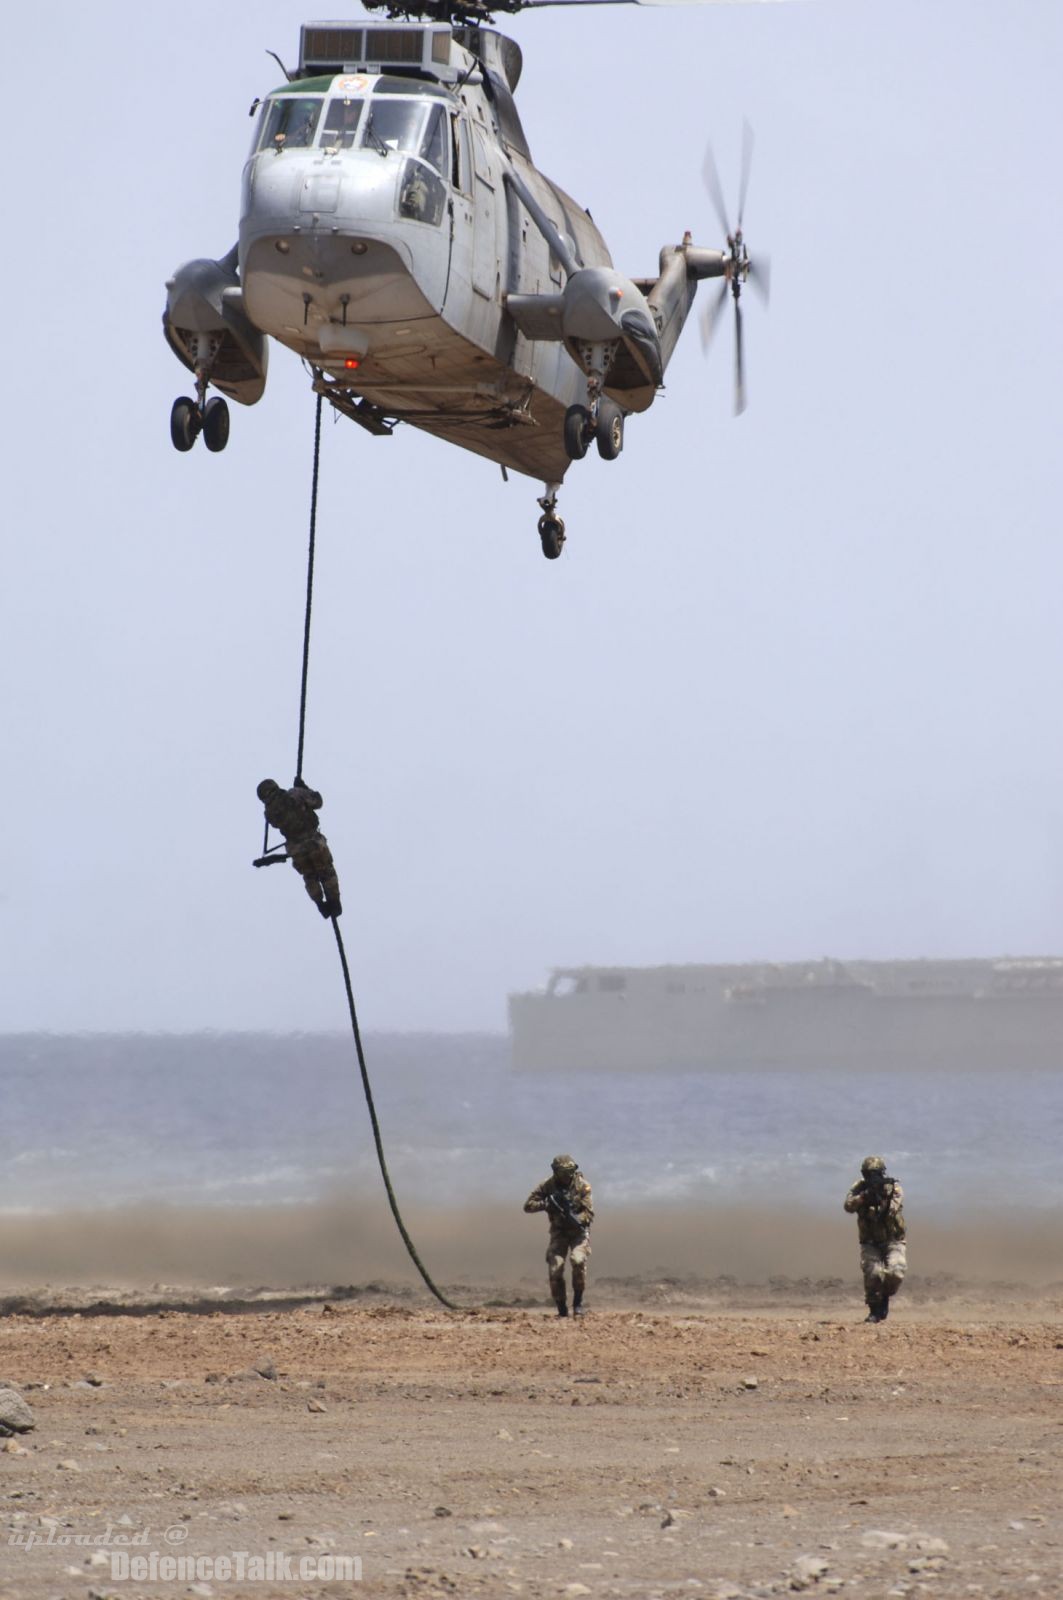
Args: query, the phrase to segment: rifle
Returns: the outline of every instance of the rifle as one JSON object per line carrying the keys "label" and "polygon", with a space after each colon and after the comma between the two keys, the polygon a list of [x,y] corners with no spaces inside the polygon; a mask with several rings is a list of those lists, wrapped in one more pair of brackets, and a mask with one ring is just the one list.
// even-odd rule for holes
{"label": "rifle", "polygon": [[861,1190],[867,1196],[869,1203],[868,1209],[872,1210],[877,1213],[888,1212],[896,1187],[896,1183],[894,1179],[884,1176],[879,1179],[864,1179],[861,1183]]}
{"label": "rifle", "polygon": [[586,1225],[579,1220],[573,1208],[571,1199],[567,1193],[555,1190],[547,1197],[546,1204],[547,1210],[553,1212],[556,1217],[566,1223],[568,1227],[579,1232],[582,1239],[586,1239],[588,1231]]}

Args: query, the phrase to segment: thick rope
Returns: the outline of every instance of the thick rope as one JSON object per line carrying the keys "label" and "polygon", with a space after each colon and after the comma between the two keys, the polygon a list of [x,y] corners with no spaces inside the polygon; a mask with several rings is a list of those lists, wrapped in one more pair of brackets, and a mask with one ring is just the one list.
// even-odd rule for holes
{"label": "thick rope", "polygon": [[356,1051],[380,1169],[392,1215],[412,1260],[427,1287],[441,1304],[453,1311],[462,1309],[444,1295],[435,1283],[422,1262],[402,1219],[389,1174],[364,1055],[350,975],[343,941],[337,918],[333,915],[331,919],[342,969]]}
{"label": "thick rope", "polygon": [[321,431],[322,397],[319,393],[316,405],[307,569],[307,575],[297,753],[296,770],[296,781],[302,780],[305,731],[314,570]]}
{"label": "thick rope", "polygon": [[[392,1214],[409,1254],[428,1289],[449,1310],[461,1310],[435,1284],[421,1260],[401,1216],[389,1174],[364,1054],[349,970],[343,941],[337,920],[334,915],[331,919],[341,963],[355,1046],[380,1169]],[[312,609],[321,434],[322,396],[318,394],[316,407],[308,551],[296,775],[296,781],[302,780]],[[268,842],[268,822],[265,837]]]}

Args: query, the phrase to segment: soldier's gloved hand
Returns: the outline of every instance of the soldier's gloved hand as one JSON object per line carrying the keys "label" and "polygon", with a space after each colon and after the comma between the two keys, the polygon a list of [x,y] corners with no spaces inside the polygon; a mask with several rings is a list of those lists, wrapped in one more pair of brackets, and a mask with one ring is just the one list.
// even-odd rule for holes
{"label": "soldier's gloved hand", "polygon": [[300,775],[295,776],[292,787],[302,789],[308,789],[309,787]]}

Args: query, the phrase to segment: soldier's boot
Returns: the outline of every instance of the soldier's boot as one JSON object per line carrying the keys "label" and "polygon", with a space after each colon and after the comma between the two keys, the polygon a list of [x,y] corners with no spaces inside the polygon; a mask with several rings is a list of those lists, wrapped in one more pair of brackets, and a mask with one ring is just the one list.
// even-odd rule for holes
{"label": "soldier's boot", "polygon": [[342,909],[338,879],[334,871],[329,871],[320,878],[320,887],[323,894],[326,912],[329,917],[339,917],[342,913]]}
{"label": "soldier's boot", "polygon": [[579,1317],[585,1314],[583,1303],[583,1289],[574,1289],[572,1313],[574,1317]]}
{"label": "soldier's boot", "polygon": [[889,1301],[890,1297],[888,1291],[883,1290],[880,1296],[878,1306],[878,1321],[883,1322],[887,1319],[889,1311]]}
{"label": "soldier's boot", "polygon": [[884,1309],[885,1295],[879,1291],[869,1296],[867,1301],[869,1309],[865,1322],[875,1324],[885,1320],[886,1313]]}
{"label": "soldier's boot", "polygon": [[558,1317],[568,1317],[568,1311],[567,1299],[565,1287],[562,1283],[561,1285],[551,1285],[551,1290],[557,1311]]}

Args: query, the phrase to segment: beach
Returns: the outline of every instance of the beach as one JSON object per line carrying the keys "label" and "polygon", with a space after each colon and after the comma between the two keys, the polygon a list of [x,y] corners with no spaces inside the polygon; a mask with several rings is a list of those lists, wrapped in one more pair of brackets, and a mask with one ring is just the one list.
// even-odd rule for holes
{"label": "beach", "polygon": [[[536,1080],[511,1073],[500,1039],[373,1038],[380,1115],[403,1214],[428,1270],[463,1311],[450,1313],[430,1298],[402,1247],[384,1197],[346,1040],[203,1035],[9,1040],[2,1064],[7,1117],[0,1131],[0,1374],[31,1406],[36,1426],[0,1447],[0,1600],[90,1600],[90,1596],[530,1596],[861,1596],[1057,1596],[1062,1590],[1063,1319],[1058,1152],[1063,1093],[1057,1074],[947,1075],[908,1080],[809,1072]],[[864,1325],[855,1223],[840,1204],[869,1149],[882,1149],[905,1187],[911,1270],[885,1326]],[[557,1150],[572,1149],[595,1190],[587,1318],[559,1322],[547,1299],[544,1222],[521,1207]]]}
{"label": "beach", "polygon": [[646,1277],[594,1285],[591,1315],[562,1322],[542,1307],[542,1287],[526,1282],[447,1285],[473,1310],[450,1313],[407,1284],[292,1291],[50,1289],[6,1296],[0,1328],[0,1369],[34,1410],[35,1427],[3,1449],[2,1600],[120,1595],[673,1596],[741,1597],[808,1592],[870,1596],[1057,1596],[1063,1584],[1063,1529],[1059,1515],[1063,1437],[1063,1289],[912,1280],[884,1326],[867,1327],[856,1287],[801,1281],[759,1285]]}

